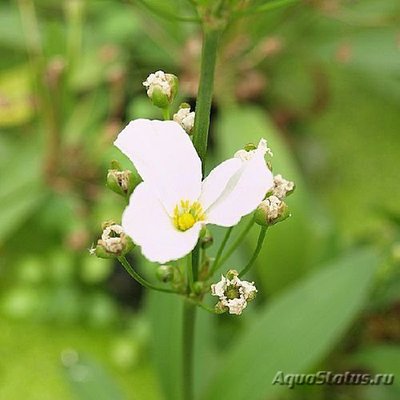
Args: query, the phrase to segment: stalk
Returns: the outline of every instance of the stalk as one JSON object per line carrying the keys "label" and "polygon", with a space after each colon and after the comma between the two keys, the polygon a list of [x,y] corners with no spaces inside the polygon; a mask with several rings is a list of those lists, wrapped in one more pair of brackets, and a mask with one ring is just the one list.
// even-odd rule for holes
{"label": "stalk", "polygon": [[[201,67],[199,87],[195,111],[196,113],[193,137],[193,143],[201,159],[204,173],[204,168],[208,142],[208,134],[210,122],[210,115],[213,92],[215,66],[216,62],[218,45],[221,30],[210,27],[205,25],[201,61]],[[185,301],[183,319],[183,400],[193,400],[193,360],[195,333],[195,320],[196,306]],[[198,274],[199,264],[199,255],[200,249],[198,243],[192,254],[191,270],[187,272],[192,278],[196,279]]]}

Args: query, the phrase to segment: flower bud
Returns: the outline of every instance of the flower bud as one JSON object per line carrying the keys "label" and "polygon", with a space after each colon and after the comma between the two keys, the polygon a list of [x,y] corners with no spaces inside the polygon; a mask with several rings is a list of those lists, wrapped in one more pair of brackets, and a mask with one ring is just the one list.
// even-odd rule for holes
{"label": "flower bud", "polygon": [[275,176],[274,177],[274,186],[272,190],[272,194],[280,199],[282,199],[286,197],[292,193],[295,189],[295,183],[291,181],[289,181],[282,177],[283,176],[279,174]]}
{"label": "flower bud", "polygon": [[139,182],[139,177],[130,170],[125,170],[121,171],[114,169],[109,169],[107,176],[107,186],[114,192],[123,196],[129,196],[133,191]]}
{"label": "flower bud", "polygon": [[194,126],[195,114],[195,112],[191,112],[190,109],[190,105],[186,103],[182,103],[179,108],[178,112],[173,115],[173,119],[174,121],[179,123],[185,131],[189,134],[191,134]]}
{"label": "flower bud", "polygon": [[174,279],[174,267],[173,267],[170,265],[162,265],[158,267],[156,271],[156,275],[157,277],[160,281],[165,283],[170,282]]}
{"label": "flower bud", "polygon": [[90,254],[93,254],[101,258],[110,258],[122,256],[129,252],[134,246],[132,240],[126,235],[121,226],[110,221],[103,224],[103,230],[102,234],[101,239],[98,240],[96,247],[89,250]]}
{"label": "flower bud", "polygon": [[205,228],[200,238],[200,242],[201,246],[202,249],[206,249],[213,245],[213,237],[210,231],[206,228]]}
{"label": "flower bud", "polygon": [[214,311],[215,309],[215,313],[220,314],[222,314],[228,311],[229,308],[221,302],[218,302],[215,306]]}
{"label": "flower bud", "polygon": [[178,79],[175,75],[166,73],[162,71],[157,71],[157,72],[150,74],[147,79],[143,83],[147,91],[147,95],[151,100],[154,105],[160,108],[164,109],[168,107],[172,102],[177,92],[178,88]]}
{"label": "flower bud", "polygon": [[200,295],[204,293],[206,291],[208,291],[209,287],[205,282],[199,281],[195,281],[193,284],[193,291],[195,295]]}
{"label": "flower bud", "polygon": [[258,149],[257,148],[257,146],[253,143],[248,143],[244,146],[244,150],[247,152],[254,150]]}
{"label": "flower bud", "polygon": [[288,207],[285,202],[284,202],[276,196],[273,195],[268,197],[262,202],[260,204],[256,210],[254,216],[256,223],[262,226],[268,226],[273,225],[284,220],[290,216],[290,213]]}

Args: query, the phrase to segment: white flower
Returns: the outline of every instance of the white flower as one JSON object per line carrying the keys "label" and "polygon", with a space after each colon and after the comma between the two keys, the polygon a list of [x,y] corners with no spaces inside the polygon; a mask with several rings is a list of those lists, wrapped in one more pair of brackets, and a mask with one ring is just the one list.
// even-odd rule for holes
{"label": "white flower", "polygon": [[274,177],[274,186],[272,190],[272,194],[280,199],[282,199],[286,197],[286,195],[294,190],[295,186],[294,182],[290,181],[287,180],[282,177],[283,176],[279,174],[275,176]]}
{"label": "white flower", "polygon": [[194,126],[195,114],[195,112],[191,112],[189,107],[179,108],[178,112],[173,115],[173,119],[174,121],[179,123],[186,132],[189,133],[191,132]]}
{"label": "white flower", "polygon": [[147,90],[147,95],[152,98],[153,92],[156,87],[160,89],[162,93],[169,97],[171,96],[171,84],[167,74],[160,70],[153,73],[151,73],[143,83],[143,85]]}
{"label": "white flower", "polygon": [[248,301],[252,300],[257,292],[254,282],[243,281],[238,278],[238,274],[236,270],[231,270],[227,273],[227,277],[221,276],[221,279],[218,283],[211,285],[211,294],[220,298],[220,305],[228,308],[230,314],[240,315],[247,306]]}
{"label": "white flower", "polygon": [[123,213],[122,222],[123,229],[142,250],[143,255],[151,261],[162,263],[181,258],[192,251],[198,240],[200,231],[205,224],[213,224],[226,227],[236,225],[242,217],[253,212],[273,185],[273,176],[266,164],[264,157],[266,150],[262,147],[253,151],[250,158],[245,160],[236,157],[226,160],[211,171],[207,178],[202,181],[202,173],[201,162],[189,137],[179,124],[173,121],[163,121],[139,119],[129,123],[127,127],[120,133],[114,144],[130,158],[143,180],[135,189],[130,198],[129,204]]}

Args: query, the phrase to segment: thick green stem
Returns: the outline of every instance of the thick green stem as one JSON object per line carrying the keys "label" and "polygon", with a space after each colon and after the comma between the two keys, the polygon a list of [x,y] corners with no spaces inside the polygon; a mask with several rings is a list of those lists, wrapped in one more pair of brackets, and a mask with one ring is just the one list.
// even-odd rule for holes
{"label": "thick green stem", "polygon": [[118,257],[119,262],[121,263],[130,276],[138,282],[138,283],[147,288],[150,289],[162,292],[171,293],[176,293],[174,290],[166,288],[156,286],[146,280],[139,275],[132,267],[128,261],[124,256],[120,256],[122,257]]}
{"label": "thick green stem", "polygon": [[[213,93],[214,75],[220,31],[215,29],[209,29],[204,26],[204,38],[202,51],[200,81],[196,105],[196,113],[193,137],[193,143],[202,161],[203,169],[203,173],[208,142],[208,135],[212,97]],[[184,305],[183,324],[183,400],[193,400],[193,349],[195,337],[195,318],[196,306],[186,301]],[[193,251],[192,256],[191,270],[187,272],[193,280],[196,280],[198,275],[200,250],[199,243]]]}
{"label": "thick green stem", "polygon": [[193,364],[195,329],[196,310],[196,306],[187,301],[184,302],[183,319],[183,400],[193,400]]}
{"label": "thick green stem", "polygon": [[203,171],[206,157],[208,138],[208,134],[210,122],[210,114],[212,101],[214,80],[214,76],[217,53],[218,45],[220,34],[220,30],[216,29],[209,29],[205,28],[201,62],[201,69],[199,87],[195,111],[195,119],[193,141],[195,147],[203,163]]}
{"label": "thick green stem", "polygon": [[256,260],[262,248],[266,233],[268,227],[264,226],[262,226],[260,231],[256,248],[254,252],[252,257],[244,269],[239,273],[239,277],[241,277],[245,275],[250,269]]}

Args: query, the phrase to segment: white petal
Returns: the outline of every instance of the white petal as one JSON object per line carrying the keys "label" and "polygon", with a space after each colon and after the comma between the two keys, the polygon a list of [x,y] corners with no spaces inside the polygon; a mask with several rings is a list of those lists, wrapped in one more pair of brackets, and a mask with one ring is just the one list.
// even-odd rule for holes
{"label": "white petal", "polygon": [[240,168],[242,166],[242,162],[237,158],[233,158],[225,161],[220,164],[211,171],[208,176],[204,180],[202,184],[201,195],[199,200],[203,207],[205,211],[220,197],[222,193],[225,189],[229,181]]}
{"label": "white petal", "polygon": [[242,166],[236,174],[231,178],[222,194],[207,212],[207,222],[213,224],[227,227],[232,226],[238,223],[242,217],[254,211],[259,204],[264,198],[266,194],[273,186],[273,176],[266,164],[263,151],[258,151],[248,160],[242,160]]}
{"label": "white petal", "polygon": [[179,259],[188,254],[196,245],[202,225],[201,223],[197,223],[190,229],[184,232],[177,230],[174,226],[171,219],[158,199],[150,186],[146,182],[142,182],[136,188],[131,196],[129,204],[125,210],[122,217],[122,226],[124,230],[141,249],[144,256],[152,262],[165,263],[169,261]]}
{"label": "white petal", "polygon": [[151,186],[166,209],[171,214],[176,204],[181,200],[197,200],[200,194],[202,177],[201,168],[201,162],[188,135],[179,124],[173,121],[163,121],[138,119],[131,122],[119,135],[114,144],[126,155],[130,158],[144,181]]}

